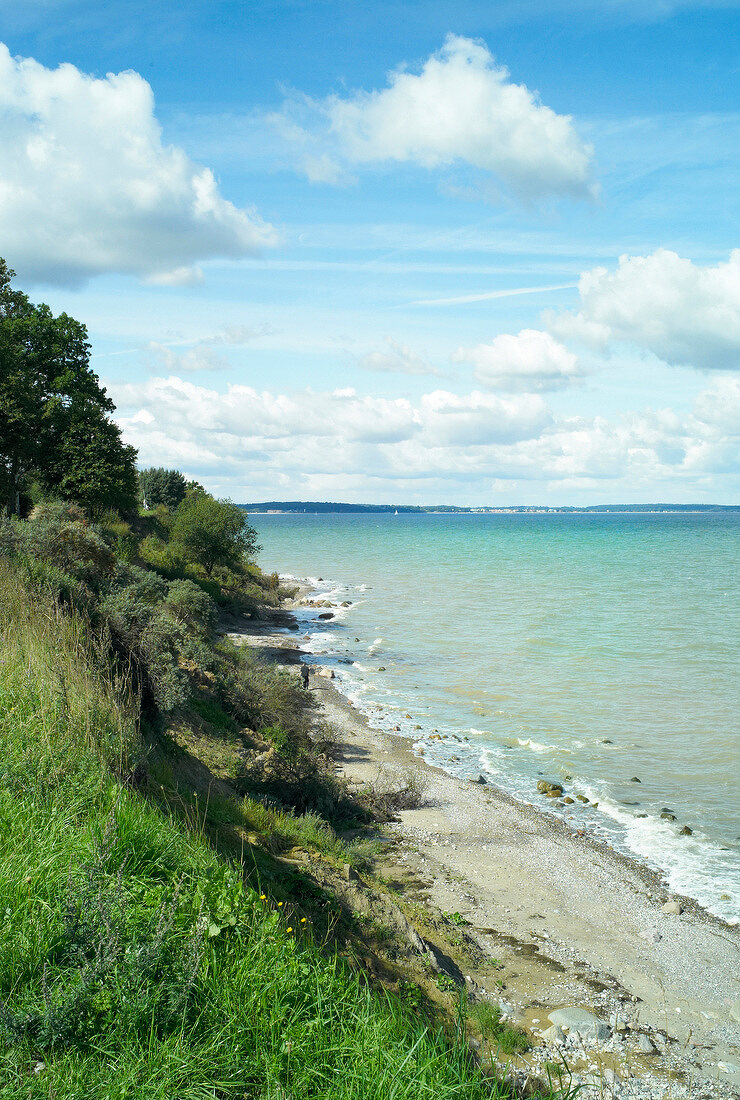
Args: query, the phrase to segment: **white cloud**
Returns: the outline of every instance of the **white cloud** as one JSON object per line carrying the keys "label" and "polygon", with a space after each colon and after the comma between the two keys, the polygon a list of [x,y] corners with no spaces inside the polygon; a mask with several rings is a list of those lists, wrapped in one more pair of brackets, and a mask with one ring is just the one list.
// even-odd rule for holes
{"label": "white cloud", "polygon": [[250,210],[239,209],[221,196],[213,172],[190,161],[183,149],[163,144],[150,85],[134,71],[108,75],[103,79],[88,76],[69,63],[51,71],[32,59],[14,59],[0,42],[0,236],[4,255],[24,278],[78,284],[94,274],[128,271],[167,285],[181,285],[198,279],[196,261],[218,256],[238,257],[252,254],[276,242],[276,231]]}
{"label": "white cloud", "polygon": [[[510,82],[508,69],[498,65],[485,45],[481,42],[449,34],[442,49],[428,58],[418,74],[401,68],[389,74],[388,87],[370,92],[358,91],[345,98],[335,94],[320,102],[299,95],[286,104],[282,115],[271,119],[288,139],[305,148],[312,140],[330,145],[330,152],[320,151],[306,165],[312,179],[344,180],[341,164],[358,165],[393,161],[413,163],[428,169],[445,168],[462,162],[494,175],[520,196],[529,198],[550,195],[590,196],[595,192],[591,181],[592,149],[579,138],[570,116],[560,115],[541,103],[527,87]],[[317,114],[325,132],[314,135],[312,114]],[[300,126],[293,115],[310,119]]]}
{"label": "white cloud", "polygon": [[539,486],[563,502],[582,492],[597,500],[717,499],[718,492],[731,499],[740,487],[740,380],[721,377],[697,399],[693,411],[681,414],[671,409],[636,411],[609,420],[603,417],[554,418],[538,394],[520,394],[505,398],[477,391],[460,395],[437,389],[412,401],[361,394],[351,389],[283,394],[233,384],[225,393],[175,377],[153,378],[142,385],[110,385],[127,441],[140,448],[140,462],[178,466],[237,499],[308,498],[320,485],[334,499],[401,499],[490,501],[492,486],[511,485],[509,501],[522,500],[522,486]]}
{"label": "white cloud", "polygon": [[171,372],[179,371],[190,373],[197,371],[218,371],[228,369],[229,364],[224,358],[216,353],[209,344],[202,342],[195,345],[184,352],[178,353],[170,346],[153,341],[149,344],[148,348],[158,368]]}
{"label": "white cloud", "polygon": [[444,298],[422,299],[408,303],[415,306],[440,306],[474,303],[523,295],[546,293],[566,289],[574,289],[578,284],[572,283],[549,286],[523,287],[497,290]]}
{"label": "white cloud", "polygon": [[204,280],[203,270],[198,266],[182,266],[169,271],[156,273],[148,276],[144,280],[147,284],[165,286],[192,286],[201,284]]}
{"label": "white cloud", "polygon": [[576,312],[547,316],[550,329],[563,338],[575,338],[605,348],[616,342],[628,342],[651,352],[668,363],[707,369],[737,369],[740,365],[740,250],[732,251],[728,262],[709,266],[699,266],[669,250],[660,249],[646,257],[621,256],[616,270],[599,267],[583,274],[579,282],[580,308]]}
{"label": "white cloud", "polygon": [[427,362],[406,345],[397,342],[390,338],[386,338],[386,344],[384,349],[370,352],[360,358],[357,365],[365,370],[376,372],[396,373],[412,375],[434,375],[439,376],[442,372]]}
{"label": "white cloud", "polygon": [[453,356],[454,361],[474,363],[476,380],[486,388],[510,392],[536,392],[563,388],[571,384],[579,377],[576,356],[547,332],[525,329],[517,335],[507,334],[498,335],[491,343],[468,348],[461,347]]}

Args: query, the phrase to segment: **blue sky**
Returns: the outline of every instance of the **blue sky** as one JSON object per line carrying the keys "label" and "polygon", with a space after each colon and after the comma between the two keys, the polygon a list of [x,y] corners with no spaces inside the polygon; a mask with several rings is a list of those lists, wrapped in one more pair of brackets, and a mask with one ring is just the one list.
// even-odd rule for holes
{"label": "blue sky", "polygon": [[0,251],[31,295],[86,322],[97,370],[112,394],[126,438],[139,447],[142,464],[178,466],[218,493],[242,501],[279,498],[474,504],[682,501],[737,502],[740,498],[740,324],[738,31],[740,2],[505,0],[483,3],[193,2],[0,0]]}

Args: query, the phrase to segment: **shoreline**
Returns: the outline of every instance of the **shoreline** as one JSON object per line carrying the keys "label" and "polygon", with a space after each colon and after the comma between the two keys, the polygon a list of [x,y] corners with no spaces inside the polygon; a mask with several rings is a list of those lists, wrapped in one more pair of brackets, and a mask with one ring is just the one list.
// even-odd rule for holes
{"label": "shoreline", "polygon": [[[651,1073],[650,1061],[658,1059],[675,1072],[698,1071],[722,1083],[718,1096],[740,1096],[740,1023],[729,1015],[740,993],[740,980],[732,975],[740,959],[740,931],[705,910],[692,899],[668,895],[659,873],[529,804],[522,803],[499,788],[460,779],[417,757],[408,738],[373,728],[331,681],[315,682],[325,715],[341,732],[339,771],[351,781],[377,782],[377,776],[415,774],[427,782],[427,795],[421,808],[402,811],[395,829],[404,850],[399,858],[427,884],[429,902],[442,912],[459,912],[482,939],[482,946],[513,959],[531,944],[537,953],[521,980],[509,979],[504,997],[516,998],[514,1015],[531,1030],[537,1019],[545,1031],[549,1024],[547,1009],[578,1003],[606,1019],[627,1006],[657,1049],[653,1054],[637,1051],[635,1066]],[[663,913],[662,905],[677,901],[681,913]],[[669,1038],[663,1051],[660,1035]],[[694,955],[696,967],[686,963]]]}
{"label": "shoreline", "polygon": [[[320,699],[323,718],[334,728],[339,748],[338,771],[350,784],[399,782],[411,776],[426,792],[420,808],[402,811],[390,831],[395,843],[385,859],[384,877],[401,884],[402,895],[432,912],[458,918],[487,960],[497,964],[498,978],[466,969],[472,989],[497,997],[508,1017],[525,1027],[536,1046],[529,1057],[515,1060],[540,1073],[546,1061],[564,1057],[583,1081],[597,1070],[612,1092],[585,1092],[585,1096],[704,1097],[726,1100],[740,1095],[740,929],[711,914],[693,899],[669,893],[660,872],[530,803],[521,802],[502,788],[456,777],[418,755],[408,735],[380,729],[341,692],[340,682],[315,665],[310,685]],[[242,624],[240,640],[269,650],[269,658],[288,664],[314,660],[296,638],[255,624]],[[568,1006],[580,1007],[608,1025],[609,1039],[595,1044],[575,1032],[554,1037],[549,1012]],[[675,1092],[664,1091],[670,1078]]]}

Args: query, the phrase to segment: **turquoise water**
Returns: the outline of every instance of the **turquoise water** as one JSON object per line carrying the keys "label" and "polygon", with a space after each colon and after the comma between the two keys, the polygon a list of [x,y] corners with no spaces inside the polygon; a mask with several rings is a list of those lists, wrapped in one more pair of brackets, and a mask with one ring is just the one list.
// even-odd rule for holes
{"label": "turquoise water", "polygon": [[[571,798],[581,792],[599,806],[562,808],[559,813],[666,872],[671,889],[693,896],[725,919],[740,920],[740,787],[737,722],[740,705],[740,515],[305,515],[251,516],[263,547],[262,568],[312,580],[318,597],[353,603],[327,624],[308,611],[301,616],[303,643],[341,678],[343,690],[380,725],[412,736],[428,757],[453,772],[475,779],[480,774],[518,797],[538,804],[537,778],[562,780]],[[665,809],[676,815],[675,823],[659,817]],[[683,824],[694,830],[691,836],[678,833]]]}

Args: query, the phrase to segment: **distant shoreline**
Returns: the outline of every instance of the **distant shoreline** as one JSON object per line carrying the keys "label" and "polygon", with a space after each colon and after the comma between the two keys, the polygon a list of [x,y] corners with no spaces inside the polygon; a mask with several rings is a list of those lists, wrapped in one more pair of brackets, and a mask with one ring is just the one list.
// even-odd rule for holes
{"label": "distant shoreline", "polygon": [[581,508],[568,506],[555,507],[522,505],[499,507],[372,505],[332,502],[288,502],[270,501],[255,503],[243,503],[238,506],[253,514],[372,514],[437,515],[442,514],[485,515],[533,514],[540,515],[631,515],[635,514],[646,515],[666,514],[671,515],[694,514],[723,514],[740,512],[740,505],[664,504],[631,505],[625,504],[585,506]]}

